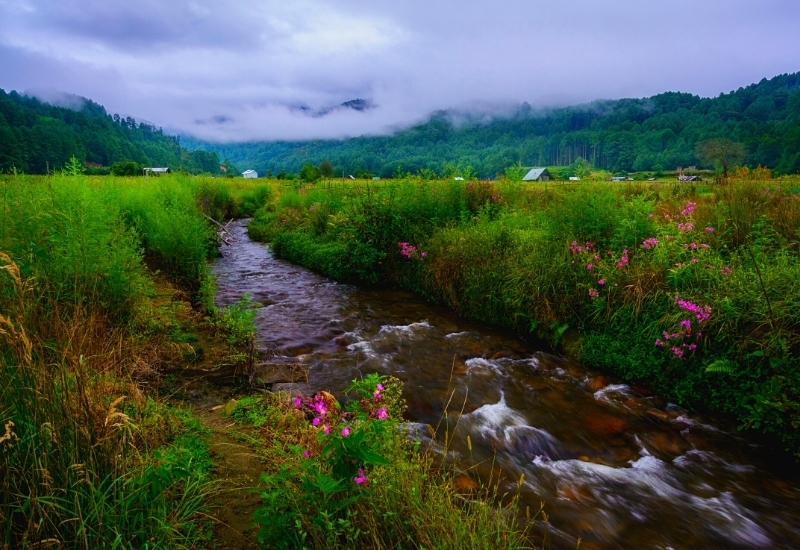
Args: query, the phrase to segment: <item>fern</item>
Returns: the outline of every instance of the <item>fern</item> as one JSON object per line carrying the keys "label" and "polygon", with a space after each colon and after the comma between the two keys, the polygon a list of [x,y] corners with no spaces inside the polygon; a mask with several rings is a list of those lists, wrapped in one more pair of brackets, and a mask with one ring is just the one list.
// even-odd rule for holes
{"label": "fern", "polygon": [[730,374],[730,375],[734,374],[739,365],[733,361],[720,359],[715,361],[706,367],[706,372],[723,373]]}

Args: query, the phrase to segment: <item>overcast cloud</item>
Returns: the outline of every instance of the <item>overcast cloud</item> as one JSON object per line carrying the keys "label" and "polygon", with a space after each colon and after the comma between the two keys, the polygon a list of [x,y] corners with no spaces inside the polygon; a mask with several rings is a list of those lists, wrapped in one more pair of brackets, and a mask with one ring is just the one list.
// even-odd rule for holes
{"label": "overcast cloud", "polygon": [[[712,96],[782,73],[800,71],[800,3],[795,0],[673,0],[667,3],[638,0],[547,0],[439,1],[294,0],[0,0],[0,87],[54,97],[55,91],[82,95],[105,105],[108,110],[151,121],[171,131],[224,141],[337,137],[386,132],[419,120],[435,109],[467,105],[497,105],[526,101],[535,106],[557,106],[603,98],[640,97],[671,90]],[[369,99],[376,107],[366,111],[336,110],[323,117],[310,116],[297,108],[324,109],[355,98]]]}

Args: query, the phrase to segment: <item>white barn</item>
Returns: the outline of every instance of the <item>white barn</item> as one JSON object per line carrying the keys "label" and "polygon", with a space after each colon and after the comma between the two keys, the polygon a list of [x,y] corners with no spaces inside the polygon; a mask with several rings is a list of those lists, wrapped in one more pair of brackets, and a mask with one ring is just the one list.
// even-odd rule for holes
{"label": "white barn", "polygon": [[258,174],[255,170],[249,169],[242,173],[242,177],[245,178],[258,178]]}
{"label": "white barn", "polygon": [[551,178],[549,171],[545,168],[533,168],[523,177],[523,181],[533,181],[546,182],[550,180]]}

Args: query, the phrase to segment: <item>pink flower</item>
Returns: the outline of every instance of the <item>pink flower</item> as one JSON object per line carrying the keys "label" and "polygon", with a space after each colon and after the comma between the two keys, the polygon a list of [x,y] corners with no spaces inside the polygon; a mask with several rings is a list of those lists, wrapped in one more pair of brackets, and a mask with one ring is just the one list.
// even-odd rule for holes
{"label": "pink flower", "polygon": [[382,408],[378,410],[377,415],[378,419],[384,420],[383,419],[388,419],[388,412],[386,408]]}
{"label": "pink flower", "polygon": [[654,214],[652,213],[650,213],[648,217],[651,218],[653,218]]}
{"label": "pink flower", "polygon": [[330,429],[328,425],[326,423],[323,427],[323,431],[325,434],[329,434],[330,433]]}
{"label": "pink flower", "polygon": [[298,395],[293,402],[294,407],[296,407],[298,408],[302,406],[302,398]]}
{"label": "pink flower", "polygon": [[381,395],[379,391],[378,391],[373,392],[373,393],[375,400],[379,400],[381,399]]}
{"label": "pink flower", "polygon": [[364,483],[366,481],[366,477],[364,472],[363,469],[359,468],[358,473],[358,474],[354,479],[355,483],[359,485]]}
{"label": "pink flower", "polygon": [[345,426],[341,431],[341,435],[344,437],[348,437],[352,430],[349,426]]}
{"label": "pink flower", "polygon": [[599,279],[598,282],[599,285],[604,285],[605,283],[604,279]]}
{"label": "pink flower", "polygon": [[310,454],[308,450],[305,450],[303,453],[304,458],[308,459],[309,457],[310,459]]}
{"label": "pink flower", "polygon": [[591,270],[593,268],[593,264],[588,264],[587,266],[587,270]]}
{"label": "pink flower", "polygon": [[595,299],[600,296],[597,290],[593,288],[590,288],[588,292],[590,296],[593,299]]}
{"label": "pink flower", "polygon": [[707,227],[706,226],[705,231],[709,233],[712,233],[716,230],[712,227]]}
{"label": "pink flower", "polygon": [[382,384],[378,383],[376,386],[376,389],[379,391],[384,391],[385,388],[384,387]]}
{"label": "pink flower", "polygon": [[316,417],[312,420],[312,424],[315,426],[318,426],[320,423],[320,418]]}

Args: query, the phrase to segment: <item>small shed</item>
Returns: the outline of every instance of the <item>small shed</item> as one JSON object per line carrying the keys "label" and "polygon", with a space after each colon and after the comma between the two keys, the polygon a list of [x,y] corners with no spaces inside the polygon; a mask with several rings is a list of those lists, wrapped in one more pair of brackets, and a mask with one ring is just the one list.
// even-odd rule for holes
{"label": "small shed", "polygon": [[254,170],[250,169],[243,172],[242,175],[243,178],[258,178],[258,173]]}
{"label": "small shed", "polygon": [[147,167],[142,169],[146,175],[152,174],[154,175],[158,175],[166,173],[171,173],[171,169],[168,167]]}
{"label": "small shed", "polygon": [[570,178],[569,176],[569,181],[580,181],[580,177],[572,176]]}
{"label": "small shed", "polygon": [[550,180],[551,178],[549,171],[545,168],[533,168],[523,177],[523,181],[533,181],[546,182]]}

